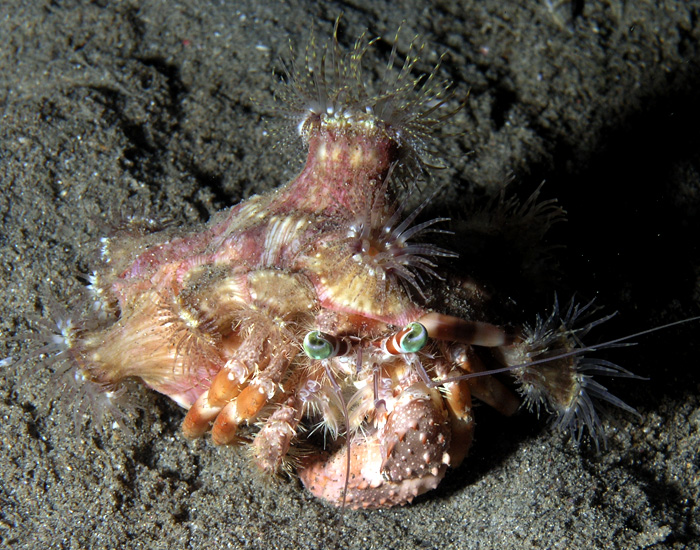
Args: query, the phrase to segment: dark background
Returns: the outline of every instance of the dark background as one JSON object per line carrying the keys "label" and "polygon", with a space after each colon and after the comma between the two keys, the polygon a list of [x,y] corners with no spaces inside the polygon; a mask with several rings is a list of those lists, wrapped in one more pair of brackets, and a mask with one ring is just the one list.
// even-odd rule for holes
{"label": "dark background", "polygon": [[[400,24],[399,53],[420,33],[428,43],[420,70],[429,71],[446,51],[440,75],[455,82],[455,98],[466,103],[437,141],[447,167],[425,185],[425,192],[444,186],[429,208],[432,214],[453,216],[456,228],[464,228],[507,183],[507,194],[525,200],[543,179],[542,198],[557,198],[569,221],[552,227],[546,245],[559,245],[534,277],[517,262],[539,246],[525,238],[505,243],[486,240],[452,268],[481,277],[520,322],[546,310],[555,294],[591,299],[620,314],[591,336],[611,338],[698,314],[700,168],[698,2],[530,1],[294,3],[256,2],[5,2],[0,3],[0,220],[2,356],[20,356],[27,345],[15,339],[42,310],[47,294],[65,302],[90,266],[96,242],[132,213],[185,225],[207,219],[214,212],[290,179],[302,164],[303,153],[291,146],[272,151],[282,125],[272,98],[290,42],[301,52],[312,30],[325,39],[341,11],[340,42],[347,48],[364,29],[384,39],[365,56],[368,78],[377,79]],[[477,411],[477,438],[469,458],[434,491],[407,508],[342,514],[309,496],[296,480],[272,483],[256,474],[244,450],[214,448],[207,440],[188,442],[178,432],[183,413],[165,398],[136,387],[134,394],[144,407],[132,438],[111,427],[73,432],[71,403],[62,400],[46,408],[50,372],[33,362],[4,363],[0,394],[0,543],[5,547],[40,548],[329,548],[691,548],[700,532],[700,405],[698,397],[698,324],[689,324],[641,338],[637,347],[607,352],[606,357],[651,380],[602,381],[643,415],[614,414],[608,426],[609,450],[598,455],[587,446],[577,449],[526,414],[507,421],[482,406]]]}

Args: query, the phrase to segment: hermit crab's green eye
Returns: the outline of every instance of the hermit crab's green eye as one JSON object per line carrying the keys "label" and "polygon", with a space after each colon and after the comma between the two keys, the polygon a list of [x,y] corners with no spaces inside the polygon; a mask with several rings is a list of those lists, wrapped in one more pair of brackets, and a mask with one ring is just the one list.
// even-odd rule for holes
{"label": "hermit crab's green eye", "polygon": [[398,348],[404,353],[415,353],[421,350],[426,344],[428,340],[428,334],[426,328],[420,323],[416,322],[412,322],[404,328],[401,332],[397,334],[398,338]]}
{"label": "hermit crab's green eye", "polygon": [[303,343],[303,349],[306,355],[315,360],[323,360],[332,356],[335,350],[335,346],[332,340],[334,338],[319,331],[310,331],[305,337]]}

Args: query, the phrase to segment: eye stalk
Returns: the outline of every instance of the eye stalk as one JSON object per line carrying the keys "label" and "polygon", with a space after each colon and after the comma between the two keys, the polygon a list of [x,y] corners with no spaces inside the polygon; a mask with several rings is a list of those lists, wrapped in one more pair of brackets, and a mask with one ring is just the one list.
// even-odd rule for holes
{"label": "eye stalk", "polygon": [[398,348],[404,353],[415,353],[421,350],[428,342],[428,334],[426,328],[420,323],[416,322],[412,322],[396,335],[395,337],[398,341]]}
{"label": "eye stalk", "polygon": [[306,334],[303,343],[303,349],[305,354],[312,359],[320,361],[338,356],[349,356],[353,351],[353,345],[352,340],[346,337],[336,336],[316,330]]}
{"label": "eye stalk", "polygon": [[[424,325],[418,322],[412,322],[389,337],[373,342],[373,345],[379,348],[389,355],[396,355],[416,353],[425,347],[429,339],[428,331]],[[315,330],[307,333],[303,342],[303,352],[312,359],[321,361],[338,356],[346,356],[353,352],[353,344],[347,337],[340,337]]]}
{"label": "eye stalk", "polygon": [[426,327],[419,322],[413,322],[391,336],[382,340],[376,344],[379,347],[386,353],[390,355],[398,355],[418,352],[427,344],[429,337]]}
{"label": "eye stalk", "polygon": [[303,343],[303,349],[305,354],[311,358],[317,360],[322,360],[330,358],[335,354],[337,341],[335,342],[336,338],[316,330],[317,331],[310,331],[305,337]]}

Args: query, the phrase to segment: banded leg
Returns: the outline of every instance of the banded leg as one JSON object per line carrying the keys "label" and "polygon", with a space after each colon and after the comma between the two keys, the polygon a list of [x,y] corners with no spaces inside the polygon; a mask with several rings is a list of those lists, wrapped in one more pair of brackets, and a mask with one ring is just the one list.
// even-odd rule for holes
{"label": "banded leg", "polygon": [[[449,348],[449,357],[461,370],[471,374],[488,371],[470,346],[477,346],[493,348],[511,345],[519,339],[517,332],[513,329],[476,321],[469,321],[447,315],[431,312],[420,318],[419,323],[425,326],[429,336],[433,339],[457,343]],[[509,416],[515,413],[520,405],[519,399],[507,388],[492,376],[485,375],[468,379],[467,385],[473,395],[482,401],[493,407],[503,414]],[[460,389],[460,394],[465,391]]]}
{"label": "banded leg", "polygon": [[509,345],[518,340],[518,333],[510,327],[503,327],[483,322],[466,320],[456,317],[432,312],[425,315],[418,320],[427,330],[429,336],[434,339],[484,347],[496,347]]}
{"label": "banded leg", "polygon": [[[284,341],[276,325],[256,323],[252,330],[240,326],[231,341],[245,334],[243,341],[233,350],[231,358],[215,376],[209,389],[201,395],[187,413],[183,423],[183,431],[186,437],[193,438],[199,437],[209,430],[212,420],[212,436],[215,444],[230,444],[235,440],[238,427],[241,423],[254,421],[261,409],[275,394],[277,385],[286,371],[293,351],[289,344]],[[255,371],[258,375],[250,379]]]}
{"label": "banded leg", "polygon": [[271,358],[270,363],[267,368],[250,381],[248,385],[240,391],[237,397],[224,406],[216,417],[212,429],[212,441],[218,445],[226,445],[235,442],[238,426],[245,422],[249,424],[255,421],[262,408],[274,397],[279,383],[286,371],[291,359],[293,347],[289,346],[282,348],[277,346],[275,350],[275,356]]}

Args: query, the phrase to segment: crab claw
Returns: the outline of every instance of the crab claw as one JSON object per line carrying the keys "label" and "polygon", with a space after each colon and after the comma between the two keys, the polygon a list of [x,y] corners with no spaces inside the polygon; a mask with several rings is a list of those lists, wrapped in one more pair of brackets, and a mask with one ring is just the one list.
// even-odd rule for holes
{"label": "crab claw", "polygon": [[[444,476],[451,459],[449,454],[451,431],[449,415],[439,392],[418,382],[402,393],[383,427],[366,436],[356,435],[350,442],[331,454],[309,456],[298,470],[301,480],[311,493],[338,506],[345,504],[352,508],[380,508],[410,503],[415,497],[436,487]],[[348,453],[350,466],[348,475]]]}

